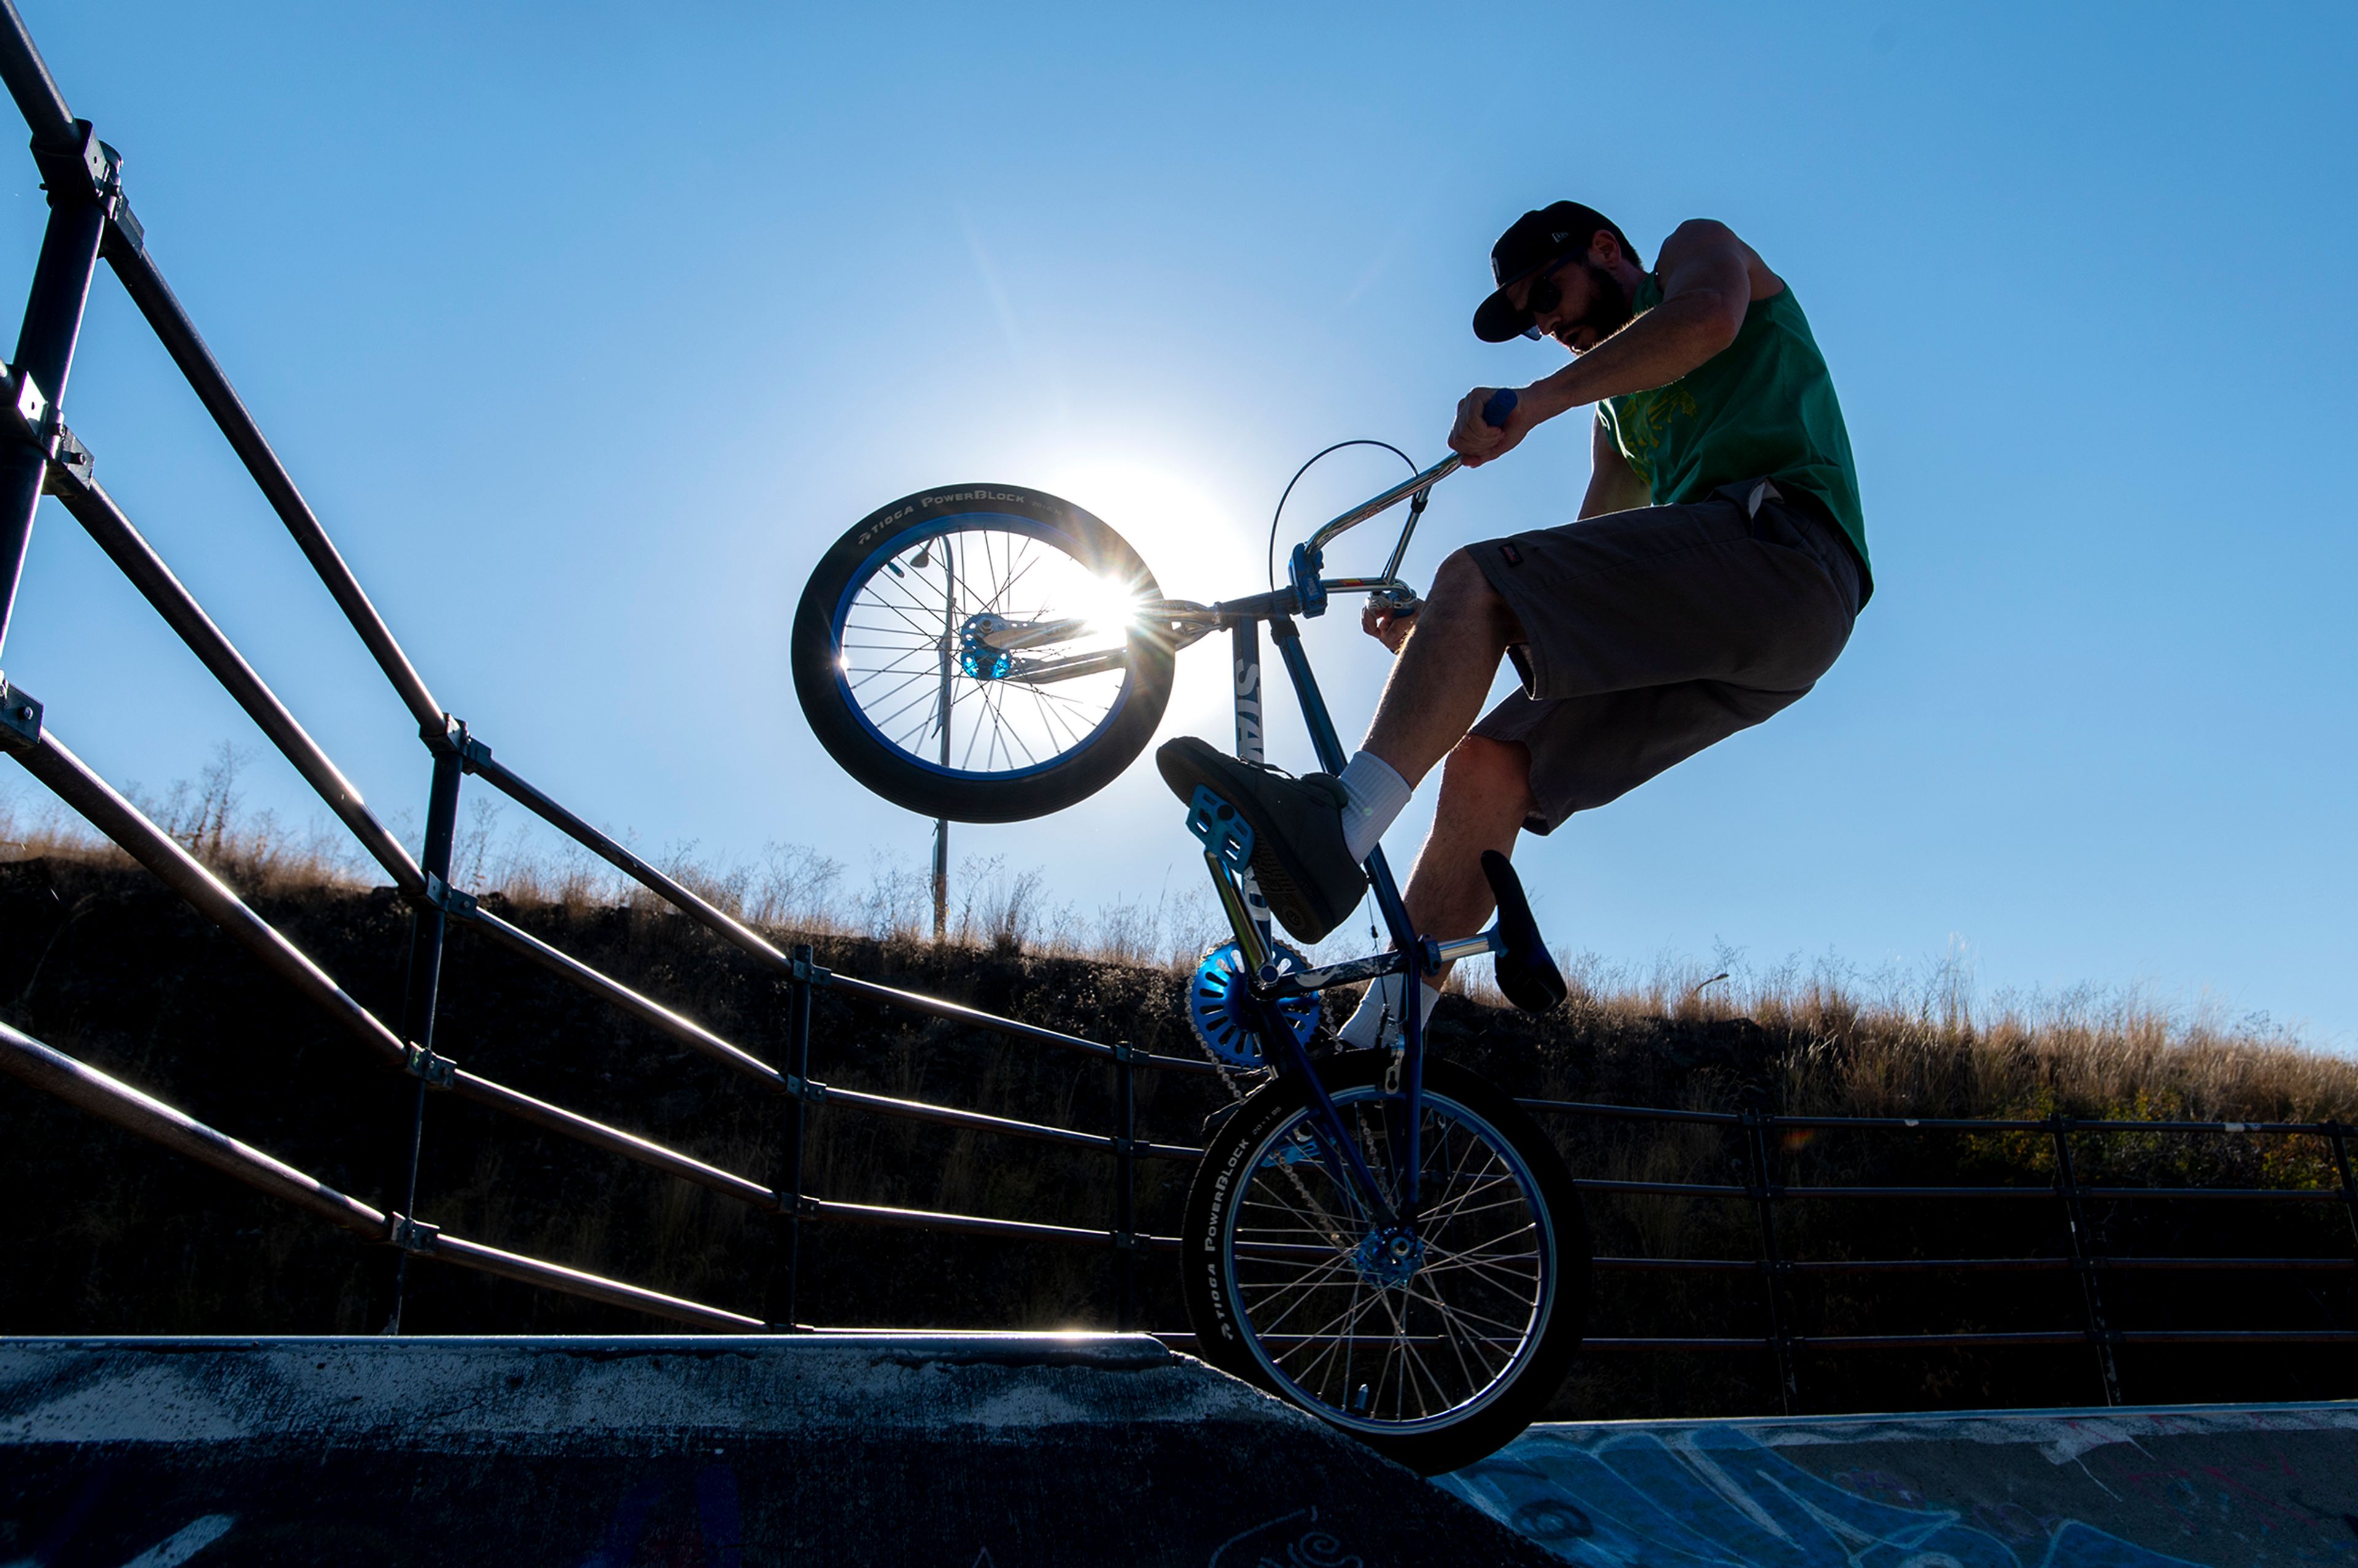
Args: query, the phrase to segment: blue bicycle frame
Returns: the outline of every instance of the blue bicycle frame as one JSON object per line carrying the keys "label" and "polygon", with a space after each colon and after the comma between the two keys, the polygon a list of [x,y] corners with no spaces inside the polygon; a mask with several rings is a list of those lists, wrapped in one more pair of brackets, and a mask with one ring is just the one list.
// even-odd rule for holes
{"label": "blue bicycle frame", "polygon": [[[1217,845],[1206,843],[1205,857],[1246,966],[1247,1002],[1268,1060],[1280,1075],[1298,1075],[1309,1087],[1322,1160],[1342,1191],[1352,1194],[1378,1231],[1413,1238],[1419,1217],[1422,1082],[1422,1009],[1404,1004],[1395,1075],[1386,1080],[1387,1108],[1397,1098],[1401,1126],[1387,1142],[1399,1166],[1390,1197],[1347,1130],[1303,1045],[1278,1011],[1279,1001],[1340,984],[1404,973],[1403,996],[1413,998],[1423,977],[1454,961],[1501,949],[1501,926],[1460,941],[1440,943],[1413,929],[1380,847],[1362,863],[1392,945],[1390,952],[1281,976],[1271,963],[1271,917],[1248,869],[1233,868]],[[1210,606],[1169,606],[1192,627],[1231,632],[1238,756],[1251,762],[1263,761],[1262,674],[1259,628],[1267,622],[1300,706],[1320,768],[1339,774],[1347,757],[1303,646],[1295,618],[1323,614],[1331,591],[1406,595],[1408,586],[1395,575],[1433,484],[1460,466],[1454,456],[1331,521],[1292,554],[1287,588]],[[1410,515],[1383,574],[1372,579],[1322,579],[1324,547],[1341,533],[1403,501],[1411,502]]]}

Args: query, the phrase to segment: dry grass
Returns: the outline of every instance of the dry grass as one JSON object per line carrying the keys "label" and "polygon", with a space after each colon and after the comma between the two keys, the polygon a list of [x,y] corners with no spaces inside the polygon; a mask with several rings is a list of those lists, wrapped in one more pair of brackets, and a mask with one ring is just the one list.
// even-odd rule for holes
{"label": "dry grass", "polygon": [[[1865,1116],[2039,1116],[2050,1111],[2196,1119],[2358,1119],[2358,1063],[2316,1050],[2262,1014],[2234,1020],[2133,989],[1982,996],[1962,954],[1923,970],[1864,973],[1832,961],[1756,968],[1725,948],[1711,962],[1675,957],[1639,969],[1587,955],[1558,955],[1573,989],[1566,1022],[1574,1030],[1749,1020],[1787,1041],[1777,1099],[1788,1112]],[[1084,909],[1048,902],[1040,871],[1015,871],[996,857],[966,860],[953,879],[947,940],[955,948],[1184,971],[1222,932],[1217,904],[1199,884]],[[877,855],[862,881],[840,861],[806,846],[773,842],[753,858],[713,859],[688,843],[654,857],[665,871],[741,919],[799,935],[929,945],[932,910],[927,873]],[[365,887],[382,879],[324,815],[294,829],[270,811],[246,812],[237,779],[248,755],[224,744],[195,782],[177,781],[158,796],[126,791],[157,823],[234,886],[253,896]],[[463,818],[452,861],[456,884],[568,914],[619,906],[652,912],[660,901],[571,842],[539,836],[502,804],[478,795]],[[125,865],[127,858],[37,789],[0,795],[0,860],[48,856]],[[1504,1006],[1479,963],[1453,975],[1449,990],[1478,1006]],[[1316,955],[1330,958],[1366,949],[1365,933],[1345,928]]]}
{"label": "dry grass", "polygon": [[[2134,990],[1984,997],[1961,955],[1911,973],[1791,963],[1761,969],[1729,951],[1635,968],[1566,955],[1570,1004],[1543,1019],[1508,1013],[1478,966],[1466,968],[1434,1023],[1436,1046],[1520,1096],[1840,1115],[2358,1120],[2358,1064],[2312,1050],[2260,1017],[2235,1021]],[[972,860],[958,869],[946,945],[930,941],[930,891],[921,870],[880,860],[861,869],[791,844],[730,861],[688,846],[649,856],[722,905],[856,973],[1156,1051],[1193,1053],[1182,1010],[1184,976],[1218,925],[1210,900],[1167,891],[1086,911],[1050,903],[1040,874]],[[747,1308],[775,1269],[769,1232],[730,1201],[536,1137],[439,1112],[429,1142],[428,1215],[470,1237]],[[481,1069],[760,1179],[777,1162],[775,1115],[503,953],[459,943],[443,1007],[446,1044]],[[453,881],[507,899],[510,916],[763,1054],[781,1049],[775,989],[764,970],[488,799],[463,816]],[[84,1292],[66,1322],[233,1330],[315,1325],[325,1303],[341,1330],[374,1327],[372,1277],[301,1226],[259,1230],[285,1287],[201,1271],[125,1304],[173,1237],[230,1223],[182,1211],[178,1185],[159,1176],[138,1202],[94,1201],[68,1222],[88,1278],[59,1276],[24,1313]],[[826,1321],[1063,1325],[1108,1320],[1108,1270],[1098,1254],[823,1226],[806,1235],[805,1316]],[[234,752],[145,805],[159,823],[239,888],[262,898],[347,982],[398,984],[400,910],[325,822],[297,831],[241,807]],[[978,1141],[969,1131],[824,1111],[812,1123],[807,1189],[832,1198],[1098,1227],[1111,1204],[1100,1157]],[[821,992],[813,1072],[830,1083],[1095,1130],[1116,1114],[1104,1066]],[[274,1000],[236,993],[230,972],[175,949],[160,1010],[110,1022],[107,1000],[126,984],[121,923],[145,917],[82,875],[91,931],[37,961],[16,1006],[49,1009],[61,1044],[114,1041],[114,1067],[201,1112],[212,1021]],[[1898,1136],[1786,1129],[1770,1155],[1786,1184],[2043,1184],[2055,1155],[2048,1133]],[[1786,1205],[1779,1244],[1800,1258],[2051,1255],[2059,1242],[2044,1206],[1926,1210]],[[2336,1187],[2326,1139],[2082,1134],[2072,1156],[2083,1183]],[[2004,1290],[1810,1287],[1796,1299],[1810,1333],[2053,1326],[2074,1309],[2006,1275]],[[1732,1129],[1564,1117],[1548,1127],[1584,1178],[1744,1184],[1746,1140]],[[2241,1204],[2222,1218],[2147,1206],[2100,1216],[2100,1245],[2128,1255],[2329,1254],[2348,1244],[2338,1206],[2267,1217]],[[1758,1243],[1750,1206],[1601,1193],[1585,1206],[1599,1254],[1747,1259]],[[1749,1278],[1599,1275],[1595,1332],[1711,1335],[1753,1331]],[[1736,1412],[1774,1396],[1721,1367],[1606,1362],[1585,1371],[1557,1413]],[[1993,1371],[1952,1387],[1901,1372],[1814,1371],[1828,1409],[2035,1401],[2052,1390]],[[2318,1303],[2260,1298],[2238,1277],[2229,1295],[2173,1282],[2167,1302],[2132,1301],[2134,1322],[2310,1326]],[[32,793],[0,801],[0,856],[120,866],[124,859]],[[597,1327],[578,1304],[435,1276],[446,1327]],[[374,1190],[375,1167],[341,1171],[341,1144],[305,1145],[306,1128],[362,1125],[384,1090],[355,1065],[341,1119],[278,1107],[286,1156]],[[1162,1141],[1192,1141],[1220,1086],[1149,1074],[1140,1083],[1141,1130]],[[1187,1167],[1150,1164],[1141,1174],[1140,1225],[1171,1228]],[[46,1169],[79,1170],[81,1130],[57,1123]],[[1179,1321],[1168,1276],[1145,1272],[1149,1321]],[[1363,924],[1320,956],[1366,949]],[[244,1136],[256,1108],[237,1103],[227,1125]]]}

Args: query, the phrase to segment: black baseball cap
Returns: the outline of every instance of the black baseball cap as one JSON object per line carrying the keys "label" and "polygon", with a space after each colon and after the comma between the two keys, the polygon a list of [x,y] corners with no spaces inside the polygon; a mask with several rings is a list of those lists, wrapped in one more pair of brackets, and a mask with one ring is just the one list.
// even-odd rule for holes
{"label": "black baseball cap", "polygon": [[1585,254],[1599,230],[1613,233],[1626,255],[1635,253],[1617,226],[1590,207],[1563,200],[1521,215],[1502,235],[1490,253],[1496,290],[1479,306],[1472,320],[1476,336],[1485,342],[1504,342],[1522,334],[1532,325],[1532,313],[1517,308],[1507,297],[1507,288],[1565,256]]}

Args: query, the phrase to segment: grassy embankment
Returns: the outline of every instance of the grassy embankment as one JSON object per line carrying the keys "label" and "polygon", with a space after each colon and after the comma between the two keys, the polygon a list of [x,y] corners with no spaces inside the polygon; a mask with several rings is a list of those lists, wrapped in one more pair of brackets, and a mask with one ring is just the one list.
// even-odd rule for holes
{"label": "grassy embankment", "polygon": [[[1834,972],[1669,964],[1640,977],[1574,961],[1572,1003],[1544,1019],[1500,1010],[1476,981],[1435,1015],[1434,1045],[1526,1096],[1647,1105],[1849,1115],[2305,1119],[2358,1116],[2358,1065],[2307,1051],[2261,1026],[2188,1018],[2118,995],[1978,1004],[1954,973],[1877,985]],[[336,1184],[383,1205],[392,1193],[409,1096],[256,964],[124,860],[45,816],[0,823],[0,1016]],[[0,1222],[0,1332],[374,1332],[388,1303],[384,1257],[3,1078],[0,1125],[16,1198]],[[1180,1009],[1195,914],[1123,905],[1088,921],[1037,908],[1037,883],[979,868],[950,944],[918,938],[919,888],[886,873],[858,892],[822,857],[783,849],[745,869],[676,868],[712,895],[847,971],[1165,1052],[1195,1054]],[[420,1212],[455,1232],[748,1311],[775,1313],[780,1228],[735,1204],[440,1098],[430,1107]],[[452,943],[440,1044],[472,1069],[765,1181],[775,1177],[783,1104],[462,932]],[[627,898],[583,860],[504,852],[478,817],[455,869],[513,918],[768,1057],[784,1048],[782,990],[769,974],[645,898]],[[1110,1266],[1102,1253],[907,1232],[807,1227],[802,1321],[989,1326],[1109,1323]],[[1104,1159],[824,1108],[814,1114],[808,1188],[825,1196],[1106,1227],[1112,1204]],[[319,836],[236,818],[229,779],[154,803],[157,816],[381,1017],[396,1016],[408,917]],[[820,993],[813,1073],[825,1080],[1088,1129],[1112,1126],[1106,1066]],[[2097,1397],[2089,1351],[1802,1353],[1802,1405],[1824,1410],[2069,1402]],[[1795,1278],[1794,1327],[1804,1334],[2078,1326],[2078,1284],[2068,1272]],[[2065,1236],[2053,1201],[1917,1204],[1846,1200],[1781,1205],[1779,1237],[1789,1258],[2061,1256]],[[2055,1154],[2046,1135],[1828,1133],[1787,1136],[1773,1154],[1783,1184],[2049,1184]],[[2115,1326],[2317,1327],[2358,1324],[2344,1274],[2137,1273],[2104,1280]],[[2091,1216],[2100,1248],[2120,1254],[2349,1255],[2353,1236],[2339,1205],[2104,1204]],[[2335,1186],[2322,1139],[2136,1135],[2077,1141],[2082,1182]],[[1591,1357],[1564,1390],[1560,1414],[1732,1413],[1775,1408],[1761,1353]],[[2191,1350],[2129,1346],[2122,1363],[2130,1399],[2318,1397],[2358,1392],[2358,1361],[2344,1348]],[[1763,1317],[1754,1275],[1602,1274],[1591,1329],[1607,1336],[1759,1334]],[[660,1324],[430,1266],[416,1271],[407,1326],[416,1331],[641,1332]],[[1757,1216],[1743,1201],[1595,1195],[1588,1211],[1600,1255],[1756,1258]],[[1578,1176],[1741,1184],[1743,1143],[1717,1128],[1558,1122]],[[1187,1143],[1224,1091],[1214,1082],[1145,1076],[1141,1132]],[[1187,1168],[1149,1163],[1140,1202],[1146,1228],[1172,1229]],[[1148,1325],[1181,1325],[1166,1262],[1140,1270]]]}

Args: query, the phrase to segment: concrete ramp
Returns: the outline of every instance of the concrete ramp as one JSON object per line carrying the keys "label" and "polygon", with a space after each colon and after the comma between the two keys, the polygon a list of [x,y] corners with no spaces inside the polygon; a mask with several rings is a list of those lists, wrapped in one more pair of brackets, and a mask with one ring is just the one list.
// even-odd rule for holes
{"label": "concrete ramp", "polygon": [[261,1568],[267,1564],[752,1568],[768,1564],[1020,1568],[1055,1564],[1190,1564],[1196,1568],[1375,1568],[1375,1564],[1548,1564],[1553,1558],[1479,1511],[1294,1411],[1143,1336],[825,1335],[616,1339],[15,1340],[0,1342],[0,1568]]}
{"label": "concrete ramp", "polygon": [[2188,1563],[2247,1568],[2262,1564],[2358,1563],[2358,1405],[2318,1404],[1660,1423],[1552,1424],[1534,1428],[1498,1454],[1438,1482],[1574,1563],[1663,1568],[2158,1568]]}

